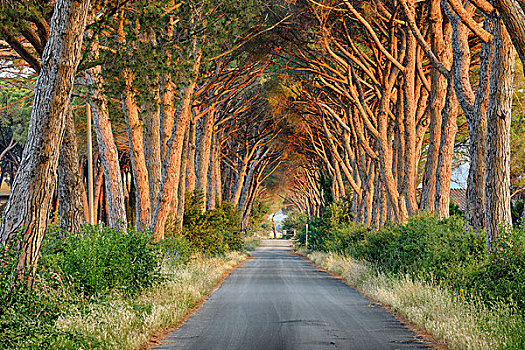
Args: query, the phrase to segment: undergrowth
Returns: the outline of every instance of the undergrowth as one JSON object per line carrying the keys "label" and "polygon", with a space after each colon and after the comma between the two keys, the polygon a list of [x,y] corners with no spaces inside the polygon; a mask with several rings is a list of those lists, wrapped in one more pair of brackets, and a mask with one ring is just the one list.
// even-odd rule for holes
{"label": "undergrowth", "polygon": [[246,257],[246,253],[234,252],[253,248],[258,240],[247,240],[246,247],[240,236],[238,212],[227,205],[202,213],[202,197],[196,193],[188,195],[185,220],[181,228],[174,222],[166,229],[166,238],[158,243],[154,243],[152,234],[131,229],[121,232],[101,225],[84,227],[77,235],[67,235],[54,224],[49,228],[44,241],[35,281],[31,289],[23,283],[16,283],[14,277],[18,256],[16,239],[0,246],[0,349],[137,349],[161,328],[172,326],[198,302],[220,279],[223,273]]}
{"label": "undergrowth", "polygon": [[[322,217],[309,220],[308,248],[319,253],[321,265],[330,269],[344,269],[334,272],[344,275],[350,283],[356,285],[368,295],[392,306],[413,321],[439,338],[446,339],[456,348],[481,349],[503,348],[508,349],[525,349],[525,233],[524,227],[501,229],[491,254],[486,254],[484,233],[466,232],[464,219],[455,215],[443,220],[427,215],[411,218],[406,225],[388,224],[378,229],[374,229],[352,222],[343,203],[332,203],[326,209]],[[298,227],[297,245],[304,247],[306,218],[296,215],[289,218],[285,225]]]}
{"label": "undergrowth", "polygon": [[451,348],[456,349],[488,350],[497,349],[523,349],[525,345],[523,335],[525,331],[525,319],[517,308],[504,303],[494,303],[490,305],[467,297],[463,289],[456,292],[441,286],[408,275],[394,274],[386,274],[374,268],[371,264],[334,253],[318,252],[312,252],[307,255],[314,263],[335,273],[342,276],[348,283],[355,286],[366,295],[391,307],[395,311],[406,317],[409,321],[432,334],[436,339],[444,339]]}

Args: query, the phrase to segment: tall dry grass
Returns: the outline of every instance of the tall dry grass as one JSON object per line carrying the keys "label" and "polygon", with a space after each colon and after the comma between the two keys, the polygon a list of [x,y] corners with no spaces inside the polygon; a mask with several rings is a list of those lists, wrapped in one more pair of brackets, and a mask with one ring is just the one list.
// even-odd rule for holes
{"label": "tall dry grass", "polygon": [[[156,332],[174,326],[219,283],[225,273],[245,259],[247,255],[237,252],[232,252],[221,258],[199,259],[187,265],[179,266],[173,266],[167,263],[163,263],[163,274],[167,277],[165,281],[159,285],[145,290],[138,298],[128,299],[121,297],[113,296],[105,301],[98,301],[86,303],[82,306],[74,306],[63,316],[58,319],[56,326],[62,331],[68,333],[79,334],[83,337],[86,348],[107,349],[137,349],[147,343]],[[61,340],[62,344],[55,344],[56,348],[69,349],[73,344],[68,344]]]}
{"label": "tall dry grass", "polygon": [[409,276],[388,276],[374,268],[369,264],[333,253],[312,252],[307,255],[314,263],[344,278],[346,282],[357,287],[360,291],[369,297],[389,306],[396,312],[401,314],[414,324],[432,334],[435,338],[445,340],[450,347],[454,349],[490,350],[495,349],[521,349],[525,327],[523,318],[504,305],[496,305],[489,309],[485,304],[468,299],[461,293],[453,293],[445,288],[420,281]]}

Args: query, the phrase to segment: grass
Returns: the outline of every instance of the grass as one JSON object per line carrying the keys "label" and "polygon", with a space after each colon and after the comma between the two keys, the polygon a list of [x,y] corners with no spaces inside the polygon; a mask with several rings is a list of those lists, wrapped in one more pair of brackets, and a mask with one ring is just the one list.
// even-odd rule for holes
{"label": "grass", "polygon": [[244,244],[244,249],[247,251],[254,251],[260,244],[260,238],[256,236],[249,236],[251,237],[246,237],[243,244]]}
{"label": "grass", "polygon": [[[73,306],[62,316],[56,321],[56,327],[63,332],[80,334],[84,339],[85,349],[137,349],[147,343],[155,334],[178,324],[188,312],[198,304],[221,280],[226,272],[238,264],[246,258],[246,254],[236,252],[232,252],[221,258],[199,259],[187,265],[177,266],[171,266],[165,262],[162,267],[164,275],[168,276],[165,281],[144,291],[137,297],[132,299],[116,296],[112,296],[105,300],[92,302],[79,306]],[[76,348],[75,344],[62,340],[53,347],[63,349]]]}
{"label": "grass", "polygon": [[303,249],[298,252],[305,255],[316,264],[338,275],[342,276],[347,283],[354,286],[367,296],[389,306],[396,312],[402,315],[412,323],[430,333],[437,339],[445,340],[452,349],[523,349],[525,345],[525,322],[524,317],[507,306],[499,304],[489,308],[483,303],[470,299],[461,293],[453,293],[445,288],[405,276],[389,276],[374,269],[370,264],[332,253],[311,252],[307,254]]}

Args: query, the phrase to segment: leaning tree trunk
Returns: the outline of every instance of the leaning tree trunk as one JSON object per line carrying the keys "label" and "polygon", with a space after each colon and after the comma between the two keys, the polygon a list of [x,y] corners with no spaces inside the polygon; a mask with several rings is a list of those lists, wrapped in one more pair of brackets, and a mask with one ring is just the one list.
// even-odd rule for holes
{"label": "leaning tree trunk", "polygon": [[525,1],[521,0],[494,0],[493,4],[499,12],[515,46],[519,54],[522,63],[525,64]]}
{"label": "leaning tree trunk", "polygon": [[487,120],[487,161],[485,195],[486,199],[485,206],[486,244],[487,251],[491,252],[493,242],[498,234],[499,225],[508,225],[512,224],[510,202],[510,134],[512,101],[514,88],[513,84],[515,59],[515,50],[505,27],[500,19],[496,18],[494,22],[494,52],[491,73]]}
{"label": "leaning tree trunk", "polygon": [[[42,242],[46,231],[51,201],[56,181],[56,172],[58,164],[60,148],[63,138],[67,115],[70,110],[70,100],[75,74],[80,60],[86,17],[90,1],[57,0],[51,20],[49,39],[42,55],[42,69],[36,83],[27,141],[24,150],[21,163],[12,187],[12,191],[0,224],[0,241],[5,242],[18,232],[22,234],[17,272],[18,279],[27,272],[34,277],[37,265]],[[29,277],[29,283],[32,283],[33,277]]]}
{"label": "leaning tree trunk", "polygon": [[60,226],[63,231],[70,234],[75,234],[80,231],[81,226],[86,220],[84,214],[83,193],[83,185],[78,160],[78,154],[75,130],[74,120],[70,103],[67,106],[64,137],[60,151],[58,170],[58,184],[57,189],[59,201]]}

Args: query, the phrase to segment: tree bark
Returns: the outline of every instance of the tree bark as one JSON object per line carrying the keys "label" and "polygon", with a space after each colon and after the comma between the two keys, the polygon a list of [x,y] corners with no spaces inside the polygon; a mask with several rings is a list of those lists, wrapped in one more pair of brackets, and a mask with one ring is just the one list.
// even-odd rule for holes
{"label": "tree bark", "polygon": [[197,188],[202,191],[204,197],[203,200],[203,210],[206,209],[208,185],[208,175],[210,167],[211,153],[213,133],[213,129],[215,121],[215,111],[213,108],[204,116],[202,128],[203,129],[198,148],[198,157]]}
{"label": "tree bark", "polygon": [[[189,83],[184,94],[181,111],[178,117],[175,129],[168,143],[168,150],[164,161],[162,181],[150,229],[154,232],[156,241],[160,240],[164,238],[164,228],[170,209],[172,198],[178,198],[178,181],[181,175],[180,171],[184,139],[189,122],[193,94],[196,86],[196,81],[192,78]],[[202,53],[198,49],[193,67],[194,74],[198,74]]]}
{"label": "tree bark", "polygon": [[514,78],[515,50],[505,27],[500,18],[496,17],[493,24],[494,32],[494,52],[491,70],[490,90],[488,104],[487,129],[487,163],[485,194],[486,199],[485,206],[486,240],[486,247],[489,253],[492,249],[492,244],[498,233],[499,225],[507,226],[512,224],[510,201],[510,133],[512,100],[514,88],[513,82]]}
{"label": "tree bark", "polygon": [[441,140],[439,150],[436,184],[435,211],[438,218],[449,218],[450,190],[453,157],[455,137],[457,130],[457,126],[456,122],[458,109],[458,103],[454,89],[454,76],[450,75],[448,84],[446,103],[442,115],[442,121]]}
{"label": "tree bark", "polygon": [[505,25],[507,30],[511,37],[513,43],[519,54],[521,61],[525,66],[525,2],[522,0],[496,0],[492,3],[498,11]]}
{"label": "tree bark", "polygon": [[142,231],[149,227],[151,215],[150,212],[150,183],[144,148],[143,129],[144,125],[139,116],[139,109],[136,102],[133,90],[133,75],[126,67],[123,72],[123,78],[126,85],[124,95],[123,109],[127,119],[126,125],[127,129],[129,147],[132,164],[133,177],[135,182],[136,196],[136,229]]}
{"label": "tree bark", "polygon": [[83,184],[79,166],[77,145],[74,121],[71,105],[67,104],[64,138],[61,146],[58,167],[58,184],[57,189],[59,201],[60,227],[64,232],[75,235],[80,229],[82,224],[85,223],[84,206],[82,199]]}
{"label": "tree bark", "polygon": [[[102,68],[101,65],[88,69],[88,84],[90,91],[90,98],[89,102],[92,108],[93,124],[95,130],[99,152],[99,157],[104,170],[105,184],[108,212],[108,225],[118,230],[123,230],[127,228],[127,219],[126,215],[124,194],[117,148],[114,139],[107,104],[107,99],[104,93],[101,89],[103,84]],[[98,39],[95,38],[92,48],[92,59],[98,59]]]}
{"label": "tree bark", "polygon": [[0,240],[5,242],[18,232],[22,234],[17,272],[18,279],[26,272],[30,273],[29,283],[31,284],[35,274],[42,242],[46,231],[53,190],[55,186],[60,147],[63,139],[67,115],[70,110],[70,98],[76,72],[80,59],[86,19],[90,1],[57,0],[51,20],[49,39],[42,54],[42,69],[36,83],[27,141],[24,150],[21,163],[13,184],[10,197],[3,214],[0,226]]}
{"label": "tree bark", "polygon": [[196,179],[196,145],[197,127],[195,117],[191,115],[190,120],[188,142],[187,165],[187,184],[186,191],[191,192],[195,191]]}
{"label": "tree bark", "polygon": [[[422,183],[422,191],[420,208],[433,213],[435,205],[436,180],[438,165],[439,147],[441,136],[442,113],[445,103],[447,84],[447,78],[440,72],[438,68],[433,66],[431,72],[430,120],[429,141],[427,156],[424,175]],[[449,48],[445,45],[443,29],[443,18],[440,0],[431,0],[430,18],[431,26],[431,43],[432,51],[443,61],[447,61],[449,66],[452,59]]]}

